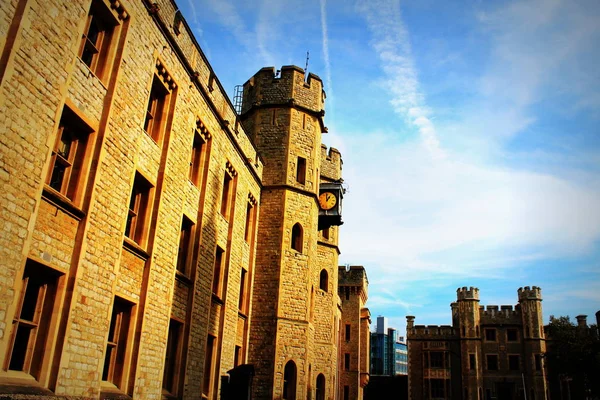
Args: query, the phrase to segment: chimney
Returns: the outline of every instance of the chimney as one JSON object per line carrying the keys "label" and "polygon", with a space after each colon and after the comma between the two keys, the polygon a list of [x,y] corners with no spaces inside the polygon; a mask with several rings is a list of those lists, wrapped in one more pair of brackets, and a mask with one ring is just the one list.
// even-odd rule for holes
{"label": "chimney", "polygon": [[583,328],[587,328],[587,315],[579,315],[577,316],[576,316],[578,328],[583,329]]}

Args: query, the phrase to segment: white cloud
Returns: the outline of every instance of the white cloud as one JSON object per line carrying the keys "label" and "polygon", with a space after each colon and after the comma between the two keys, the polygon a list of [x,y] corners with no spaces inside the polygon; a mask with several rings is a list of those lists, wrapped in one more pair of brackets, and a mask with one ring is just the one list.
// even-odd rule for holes
{"label": "white cloud", "polygon": [[368,27],[373,37],[372,44],[381,61],[381,66],[385,76],[384,86],[390,91],[392,96],[390,101],[396,112],[404,118],[418,130],[425,146],[433,157],[444,157],[444,152],[440,146],[435,127],[431,120],[420,89],[417,74],[412,56],[412,51],[408,34],[401,16],[399,1],[395,0],[379,0],[377,1],[364,1],[359,3],[359,11],[365,15]]}

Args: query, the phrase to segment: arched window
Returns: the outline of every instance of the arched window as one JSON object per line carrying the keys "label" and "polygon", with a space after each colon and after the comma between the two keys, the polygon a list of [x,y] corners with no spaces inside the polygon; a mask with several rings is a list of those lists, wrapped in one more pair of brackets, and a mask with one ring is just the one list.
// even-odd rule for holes
{"label": "arched window", "polygon": [[323,374],[319,374],[316,381],[316,400],[325,400],[325,378]]}
{"label": "arched window", "polygon": [[291,360],[285,365],[284,374],[283,399],[286,400],[296,400],[296,364]]}
{"label": "arched window", "polygon": [[302,227],[300,223],[296,223],[292,228],[291,247],[295,250],[301,253],[302,253],[303,241],[303,231]]}
{"label": "arched window", "polygon": [[320,274],[320,289],[326,292],[328,291],[328,275],[326,270],[324,269],[323,269]]}

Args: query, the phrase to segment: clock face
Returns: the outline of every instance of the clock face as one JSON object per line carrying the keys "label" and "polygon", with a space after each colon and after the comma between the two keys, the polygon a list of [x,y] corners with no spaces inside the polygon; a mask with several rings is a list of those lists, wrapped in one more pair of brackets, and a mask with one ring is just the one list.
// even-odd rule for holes
{"label": "clock face", "polygon": [[329,192],[324,192],[320,194],[319,199],[319,203],[320,207],[324,210],[328,210],[332,208],[336,205],[337,201],[336,197],[333,193]]}

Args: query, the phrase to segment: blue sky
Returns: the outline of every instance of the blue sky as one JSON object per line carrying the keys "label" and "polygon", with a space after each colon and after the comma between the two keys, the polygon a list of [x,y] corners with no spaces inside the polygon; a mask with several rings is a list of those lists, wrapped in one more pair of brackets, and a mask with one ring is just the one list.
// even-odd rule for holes
{"label": "blue sky", "polygon": [[455,1],[334,0],[286,1],[177,0],[180,7],[226,91],[230,94],[263,66],[304,65],[310,51],[309,70],[322,78],[327,94],[325,143],[342,151],[348,192],[344,200],[344,222],[340,237],[340,264],[365,265],[370,282],[368,303],[372,316],[387,315],[390,325],[405,331],[405,315],[415,315],[417,324],[451,324],[450,306],[460,286],[479,286],[482,305],[515,305],[519,286],[541,286],[544,316],[588,314],[590,320],[600,308],[600,127],[600,4],[597,0]]}

